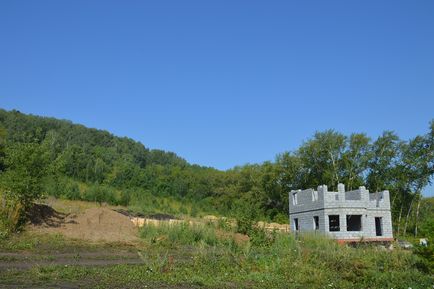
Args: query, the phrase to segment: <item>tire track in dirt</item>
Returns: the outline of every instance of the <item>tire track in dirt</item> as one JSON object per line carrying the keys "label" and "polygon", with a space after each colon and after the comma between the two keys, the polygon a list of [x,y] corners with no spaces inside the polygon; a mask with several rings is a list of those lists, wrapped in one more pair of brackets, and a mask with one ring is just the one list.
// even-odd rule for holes
{"label": "tire track in dirt", "polygon": [[58,265],[65,266],[103,266],[124,264],[133,265],[142,264],[144,263],[137,253],[128,253],[109,255],[105,254],[84,252],[85,253],[77,253],[73,254],[69,253],[45,255],[24,253],[0,253],[0,271],[4,270],[13,269],[25,270],[34,267]]}

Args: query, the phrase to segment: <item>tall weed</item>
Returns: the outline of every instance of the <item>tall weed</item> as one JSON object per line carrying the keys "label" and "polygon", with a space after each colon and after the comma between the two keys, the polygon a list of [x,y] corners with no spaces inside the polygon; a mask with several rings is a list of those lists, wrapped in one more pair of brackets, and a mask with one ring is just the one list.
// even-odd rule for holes
{"label": "tall weed", "polygon": [[142,238],[151,243],[159,243],[163,245],[175,246],[178,245],[195,245],[203,241],[207,245],[212,246],[218,244],[218,239],[214,229],[208,226],[202,225],[190,225],[186,223],[169,224],[165,223],[162,223],[158,225],[152,224],[148,224],[142,227],[140,231],[140,234]]}
{"label": "tall weed", "polygon": [[24,209],[23,205],[19,202],[11,198],[8,198],[4,193],[0,193],[0,238],[5,238],[11,233],[16,231],[22,224],[24,220]]}

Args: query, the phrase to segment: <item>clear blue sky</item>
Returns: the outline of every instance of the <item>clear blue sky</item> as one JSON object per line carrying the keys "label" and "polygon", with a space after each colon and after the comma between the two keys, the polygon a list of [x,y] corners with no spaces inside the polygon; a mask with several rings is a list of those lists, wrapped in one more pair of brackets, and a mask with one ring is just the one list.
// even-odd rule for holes
{"label": "clear blue sky", "polygon": [[[41,115],[67,119],[141,141],[148,147],[173,151],[193,163],[225,169],[241,164],[272,160],[277,153],[296,148],[316,131],[332,128],[344,133],[365,132],[375,139],[385,129],[395,130],[404,140],[427,131],[429,122],[434,116],[434,1],[162,1],[5,1],[0,1],[0,107]],[[434,188],[429,188],[427,194],[434,195]]]}

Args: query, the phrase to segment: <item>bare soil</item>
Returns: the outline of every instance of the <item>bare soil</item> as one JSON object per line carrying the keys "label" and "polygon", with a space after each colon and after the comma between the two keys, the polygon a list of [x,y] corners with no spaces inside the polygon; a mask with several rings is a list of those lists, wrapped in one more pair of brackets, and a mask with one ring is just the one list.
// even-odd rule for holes
{"label": "bare soil", "polygon": [[[56,202],[54,207],[41,204],[36,204],[28,213],[29,223],[25,230],[32,236],[51,234],[66,236],[66,242],[62,238],[59,244],[42,241],[37,241],[35,248],[25,249],[0,249],[0,273],[10,274],[17,277],[6,280],[0,280],[0,288],[93,288],[99,281],[85,276],[78,281],[61,280],[37,281],[20,272],[32,272],[27,270],[37,268],[50,268],[51,265],[64,266],[108,266],[120,264],[125,264],[133,266],[140,266],[149,262],[148,253],[153,254],[153,252],[139,251],[144,249],[138,235],[138,229],[131,220],[132,215],[116,211],[119,207],[100,206],[96,207],[86,203],[70,206],[61,207],[62,203]],[[169,284],[142,280],[128,284],[128,288],[203,288],[199,285]],[[194,252],[187,250],[182,252],[165,252],[172,263],[181,266],[185,262],[191,262]],[[161,214],[146,216],[156,221],[174,220],[173,216]],[[125,288],[125,284],[111,284],[106,288]],[[28,240],[33,243],[33,238]],[[244,239],[242,235],[239,239]]]}
{"label": "bare soil", "polygon": [[29,230],[44,233],[57,233],[69,238],[85,240],[95,242],[110,242],[133,243],[138,241],[138,230],[130,220],[130,218],[111,209],[104,207],[96,207],[87,209],[83,212],[78,214],[65,214],[57,212],[49,206],[38,204],[29,212],[29,216],[30,223]]}
{"label": "bare soil", "polygon": [[50,227],[60,227],[63,222],[64,224],[65,218],[68,215],[58,212],[51,207],[43,204],[33,204],[33,205],[26,214],[27,218],[31,224],[35,226]]}
{"label": "bare soil", "polygon": [[[59,234],[67,238],[81,240],[98,245],[94,247],[75,246],[69,243],[60,250],[56,249],[44,250],[45,244],[38,244],[38,250],[11,252],[0,250],[0,271],[11,270],[22,270],[40,266],[55,265],[103,266],[121,264],[144,264],[134,246],[139,239],[137,229],[128,217],[105,207],[98,207],[88,208],[77,214],[67,214],[56,211],[52,207],[42,204],[34,204],[27,214],[29,223],[26,229],[32,234]],[[118,245],[111,247],[111,243]],[[48,247],[53,246],[47,243]]]}

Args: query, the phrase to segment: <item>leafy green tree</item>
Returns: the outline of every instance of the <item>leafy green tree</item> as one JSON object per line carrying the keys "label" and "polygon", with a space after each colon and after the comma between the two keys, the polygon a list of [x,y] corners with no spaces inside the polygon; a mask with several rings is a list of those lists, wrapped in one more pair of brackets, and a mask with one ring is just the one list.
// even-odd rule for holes
{"label": "leafy green tree", "polygon": [[[282,191],[284,191],[286,195],[289,191],[303,187],[307,187],[307,178],[308,170],[305,166],[304,168],[301,158],[293,153],[286,152],[281,154],[276,157],[276,161],[278,173],[278,181],[282,187]],[[284,196],[287,198],[288,196]]]}
{"label": "leafy green tree", "polygon": [[108,184],[119,188],[123,187],[130,188],[137,186],[143,186],[144,184],[140,182],[140,176],[141,170],[131,159],[126,157],[127,158],[120,159],[114,162],[111,172],[108,173],[105,181]]}
{"label": "leafy green tree", "polygon": [[306,179],[306,183],[307,187],[315,187],[319,184],[328,184],[333,189],[337,189],[337,184],[341,181],[343,168],[342,161],[343,154],[346,146],[346,137],[343,135],[333,130],[328,130],[324,132],[317,132],[312,139],[306,142],[298,149],[297,154],[300,158],[303,164],[303,167],[306,168],[305,173],[307,174]]}
{"label": "leafy green tree", "polygon": [[98,183],[102,183],[104,181],[106,174],[107,170],[108,172],[108,167],[104,161],[100,158],[97,158],[94,164],[93,175],[92,179],[96,182]]}
{"label": "leafy green tree", "polygon": [[[91,129],[67,121],[51,118],[26,115],[17,111],[7,111],[0,109],[0,163],[1,195],[5,190],[9,196],[27,203],[41,195],[43,191],[58,197],[77,198],[114,204],[129,204],[144,208],[146,203],[162,200],[163,196],[195,204],[202,210],[213,211],[236,216],[241,209],[248,218],[264,218],[274,220],[287,221],[288,193],[291,189],[312,188],[324,183],[335,190],[338,182],[344,182],[349,190],[365,184],[371,191],[390,189],[392,200],[392,211],[399,230],[402,218],[408,229],[417,232],[419,227],[425,228],[421,191],[432,179],[434,172],[434,120],[430,124],[430,131],[407,142],[402,141],[393,132],[386,132],[373,142],[364,134],[357,133],[347,136],[332,130],[316,133],[294,152],[286,152],[277,156],[275,161],[241,166],[225,171],[190,164],[175,154],[159,150],[149,150],[141,143],[125,137],[117,137],[106,131]],[[163,204],[157,208],[171,210],[171,207]],[[252,216],[249,208],[255,208]]]}
{"label": "leafy green tree", "polygon": [[87,156],[82,147],[75,145],[71,145],[66,148],[58,158],[57,161],[59,164],[58,166],[59,170],[67,176],[71,177],[85,181],[89,179],[89,175],[91,174],[91,169],[88,169],[88,165],[90,161],[93,161],[91,157]]}
{"label": "leafy green tree", "polygon": [[417,237],[419,212],[422,196],[422,191],[429,183],[433,173],[430,167],[430,162],[432,162],[433,148],[430,132],[426,136],[418,136],[411,140],[403,146],[402,162],[403,166],[403,171],[405,174],[410,191],[412,195],[410,204],[408,208],[404,229],[404,234],[406,233],[411,210],[412,210],[414,202],[416,204],[415,221],[415,229],[414,233]]}
{"label": "leafy green tree", "polygon": [[366,134],[358,134],[354,133],[350,135],[347,148],[343,154],[342,158],[343,166],[343,179],[345,180],[346,186],[349,190],[361,185],[364,183],[363,174],[367,170],[370,157],[369,151],[370,145],[370,138],[367,137]]}
{"label": "leafy green tree", "polygon": [[394,170],[398,162],[400,141],[398,136],[394,133],[390,131],[386,131],[372,144],[370,152],[372,155],[368,163],[368,169],[367,186],[373,191],[378,191],[390,188],[393,184],[394,180]]}
{"label": "leafy green tree", "polygon": [[35,143],[23,143],[7,147],[5,161],[6,170],[2,173],[1,180],[1,184],[7,196],[18,201],[26,208],[30,206],[34,200],[42,196],[43,188],[43,178],[46,172],[46,168],[48,161],[48,156],[46,150],[41,146]]}
{"label": "leafy green tree", "polygon": [[4,166],[5,148],[6,134],[7,134],[5,129],[1,126],[0,127],[0,174],[4,169],[5,168]]}
{"label": "leafy green tree", "polygon": [[280,172],[278,166],[275,164],[270,162],[266,162],[262,164],[259,177],[260,179],[259,187],[259,191],[261,195],[260,202],[261,208],[268,217],[273,220],[280,218],[279,214],[287,208],[287,192],[283,188],[281,182],[279,182],[279,174]]}

